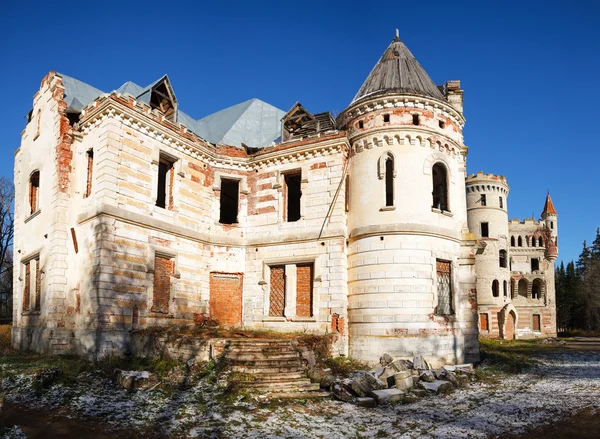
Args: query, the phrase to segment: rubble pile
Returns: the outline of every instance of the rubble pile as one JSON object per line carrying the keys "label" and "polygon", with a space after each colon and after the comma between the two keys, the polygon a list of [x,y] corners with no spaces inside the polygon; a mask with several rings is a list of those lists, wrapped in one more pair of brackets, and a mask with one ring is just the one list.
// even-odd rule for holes
{"label": "rubble pile", "polygon": [[465,364],[450,366],[444,366],[439,369],[432,369],[422,356],[415,356],[412,361],[404,359],[393,359],[389,354],[384,354],[380,359],[380,367],[368,371],[362,370],[356,370],[350,377],[342,378],[333,376],[328,369],[313,368],[308,371],[308,375],[313,382],[320,383],[322,388],[328,388],[336,399],[365,407],[374,407],[378,405],[389,404],[393,405],[406,402],[412,402],[429,394],[447,394],[458,388],[466,386],[474,375],[473,364]]}

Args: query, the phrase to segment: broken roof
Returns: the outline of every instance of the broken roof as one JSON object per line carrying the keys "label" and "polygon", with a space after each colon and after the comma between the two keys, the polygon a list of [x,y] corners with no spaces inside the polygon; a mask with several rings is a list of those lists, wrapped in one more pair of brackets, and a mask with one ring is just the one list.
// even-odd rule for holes
{"label": "broken roof", "polygon": [[397,35],[372,70],[351,103],[371,96],[388,93],[404,93],[422,95],[445,101],[445,97],[402,41]]}
{"label": "broken roof", "polygon": [[[281,137],[281,120],[285,112],[261,100],[255,98],[224,109],[197,120],[179,110],[177,112],[177,121],[181,123],[194,133],[212,143],[229,145],[242,148],[242,144],[252,147],[262,147],[270,145]],[[83,108],[103,94],[104,92],[88,84],[66,75],[60,74],[65,88],[65,100],[67,104],[67,112],[80,112]],[[121,94],[130,94],[140,101],[149,102],[150,92],[156,84],[164,80],[169,81],[166,75],[147,86],[143,87],[131,81],[126,82],[113,92]]]}

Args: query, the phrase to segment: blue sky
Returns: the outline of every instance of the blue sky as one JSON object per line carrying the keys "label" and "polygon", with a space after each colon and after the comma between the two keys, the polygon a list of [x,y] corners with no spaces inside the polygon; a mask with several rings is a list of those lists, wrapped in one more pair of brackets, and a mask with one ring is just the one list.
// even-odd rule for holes
{"label": "blue sky", "polygon": [[600,87],[596,84],[600,76],[600,3],[592,0],[550,1],[434,1],[328,2],[324,1],[186,2],[110,2],[53,2],[4,0],[1,22],[3,33],[0,43],[4,105],[0,106],[0,175],[12,177],[13,156],[34,95],[47,71],[56,70],[110,92],[129,79],[144,86],[166,73],[170,76],[182,110],[197,118],[256,96],[286,111],[298,100],[311,111],[343,111],[399,28],[402,39],[438,85],[449,79],[460,79],[465,93],[465,142],[469,147],[468,172],[482,171],[505,175],[510,186],[509,218],[539,217],[548,189],[559,214],[559,261],[578,257],[584,238],[591,242],[600,223],[600,207],[596,175],[599,143],[594,132],[599,123]]}

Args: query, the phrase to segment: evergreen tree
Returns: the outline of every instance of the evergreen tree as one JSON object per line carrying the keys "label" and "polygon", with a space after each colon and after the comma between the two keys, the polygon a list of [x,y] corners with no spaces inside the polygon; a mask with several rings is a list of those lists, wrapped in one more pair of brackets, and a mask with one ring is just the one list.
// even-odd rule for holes
{"label": "evergreen tree", "polygon": [[594,240],[590,249],[590,256],[592,260],[600,260],[600,228],[598,228],[596,232],[596,236]]}

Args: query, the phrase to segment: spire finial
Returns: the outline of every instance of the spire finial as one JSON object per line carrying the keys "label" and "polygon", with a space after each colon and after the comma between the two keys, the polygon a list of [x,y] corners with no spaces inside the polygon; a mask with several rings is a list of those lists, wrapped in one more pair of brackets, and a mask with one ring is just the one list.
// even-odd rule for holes
{"label": "spire finial", "polygon": [[397,27],[396,31],[394,41],[400,41],[399,34],[399,30]]}

